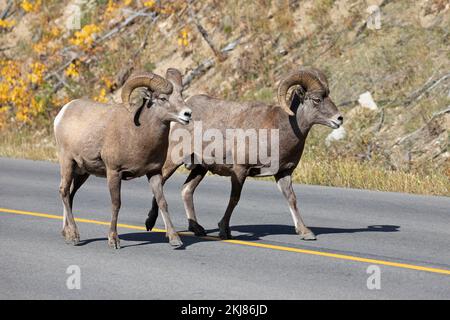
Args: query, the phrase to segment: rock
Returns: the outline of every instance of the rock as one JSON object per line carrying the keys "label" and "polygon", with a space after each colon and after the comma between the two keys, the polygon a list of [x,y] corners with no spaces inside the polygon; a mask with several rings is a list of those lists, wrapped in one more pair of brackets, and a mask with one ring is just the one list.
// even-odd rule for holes
{"label": "rock", "polygon": [[367,28],[371,30],[377,30],[381,29],[381,14],[380,7],[377,5],[370,5],[366,10],[366,11],[369,15],[367,19]]}
{"label": "rock", "polygon": [[360,95],[358,101],[361,106],[368,109],[373,110],[378,110],[378,108],[375,102],[372,97],[371,93],[367,91],[367,92],[364,93]]}
{"label": "rock", "polygon": [[279,54],[283,56],[287,55],[288,53],[289,52],[285,49],[283,48],[279,50]]}
{"label": "rock", "polygon": [[325,143],[328,147],[334,141],[336,141],[341,140],[345,138],[346,134],[345,128],[342,126],[337,129],[333,130],[327,137],[326,136]]}

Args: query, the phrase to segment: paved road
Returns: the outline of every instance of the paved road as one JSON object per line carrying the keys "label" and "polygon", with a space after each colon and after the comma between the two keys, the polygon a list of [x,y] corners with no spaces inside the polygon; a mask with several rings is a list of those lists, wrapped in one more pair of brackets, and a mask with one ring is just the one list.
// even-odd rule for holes
{"label": "paved road", "polygon": [[[57,164],[22,160],[0,159],[0,214],[0,298],[41,299],[89,299],[93,298],[144,299],[379,299],[450,299],[450,274],[438,273],[450,269],[450,198],[417,196],[336,188],[297,185],[295,189],[306,221],[319,239],[314,242],[303,242],[295,235],[287,205],[273,182],[248,180],[245,186],[241,201],[232,219],[232,233],[241,244],[215,241],[187,236],[182,236],[185,246],[181,251],[171,249],[162,233],[137,230],[143,225],[151,200],[145,178],[123,183],[123,203],[118,222],[138,228],[119,227],[122,249],[115,251],[107,247],[107,226],[83,222],[78,223],[82,240],[79,246],[66,245],[60,235],[61,221],[50,216],[34,216],[35,212],[61,216],[62,208],[57,192],[59,173]],[[213,235],[217,235],[217,223],[224,211],[230,187],[228,180],[220,177],[207,177],[196,193],[196,205],[200,223]],[[77,194],[74,213],[76,217],[109,222],[109,198],[104,179],[91,177]],[[178,230],[186,230],[186,224],[179,191],[185,177],[180,174],[174,176],[164,188],[173,220]],[[368,290],[367,284],[369,263],[349,260],[345,257],[369,258],[379,261],[381,289]],[[67,268],[72,265],[80,266],[81,290],[67,290]],[[400,267],[385,265],[382,261],[401,263]],[[5,212],[10,209],[22,210],[24,214]],[[158,218],[156,228],[163,228],[162,219]],[[415,270],[427,266],[434,272]]]}

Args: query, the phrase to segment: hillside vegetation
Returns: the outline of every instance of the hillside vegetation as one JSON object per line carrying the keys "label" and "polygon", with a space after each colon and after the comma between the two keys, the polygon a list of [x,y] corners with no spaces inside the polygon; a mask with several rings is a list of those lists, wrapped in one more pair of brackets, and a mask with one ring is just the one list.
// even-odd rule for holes
{"label": "hillside vegetation", "polygon": [[[323,69],[329,78],[332,97],[344,115],[344,133],[337,139],[327,139],[332,129],[316,126],[310,134],[304,156],[296,172],[297,182],[304,183],[450,196],[450,152],[448,148],[450,133],[450,54],[449,48],[450,4],[444,0],[365,0],[309,0],[209,1],[81,0],[62,1],[50,0],[0,0],[0,156],[55,160],[56,156],[51,124],[60,107],[72,99],[86,96],[99,101],[119,101],[120,87],[133,70],[146,70],[164,74],[168,67],[177,67],[185,74],[186,96],[203,93],[234,100],[257,100],[275,103],[278,80],[287,72],[297,65],[311,65]],[[376,4],[381,10],[381,29],[369,28],[367,8]],[[377,107],[372,109],[361,106],[357,99],[365,92],[370,92]],[[74,6],[80,9],[80,29],[68,28]]]}

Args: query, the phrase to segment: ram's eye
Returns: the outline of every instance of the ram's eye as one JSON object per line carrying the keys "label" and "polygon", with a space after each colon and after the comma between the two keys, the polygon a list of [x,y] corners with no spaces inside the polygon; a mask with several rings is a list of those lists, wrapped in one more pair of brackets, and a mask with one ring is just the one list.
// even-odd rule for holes
{"label": "ram's eye", "polygon": [[312,99],[314,104],[316,105],[320,103],[321,101],[322,100],[318,98],[314,98]]}
{"label": "ram's eye", "polygon": [[163,101],[167,101],[169,100],[165,97],[161,97],[159,98]]}

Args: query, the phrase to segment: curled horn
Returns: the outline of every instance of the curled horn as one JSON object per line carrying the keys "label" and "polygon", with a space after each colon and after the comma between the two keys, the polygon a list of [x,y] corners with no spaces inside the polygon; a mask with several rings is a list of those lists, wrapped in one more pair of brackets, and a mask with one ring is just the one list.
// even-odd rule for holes
{"label": "curled horn", "polygon": [[132,112],[133,110],[130,104],[130,96],[133,90],[139,87],[147,87],[150,91],[158,93],[167,94],[171,94],[173,90],[173,87],[171,83],[162,77],[153,73],[149,72],[142,72],[131,75],[124,85],[122,89],[121,97],[124,105],[129,112]]}
{"label": "curled horn", "polygon": [[278,100],[281,107],[286,113],[292,116],[294,115],[293,111],[290,108],[291,96],[288,101],[286,96],[288,92],[291,87],[296,85],[300,85],[305,92],[312,93],[310,92],[328,93],[328,85],[327,80],[323,72],[317,69],[313,68],[302,68],[288,74],[280,83],[278,90]]}

